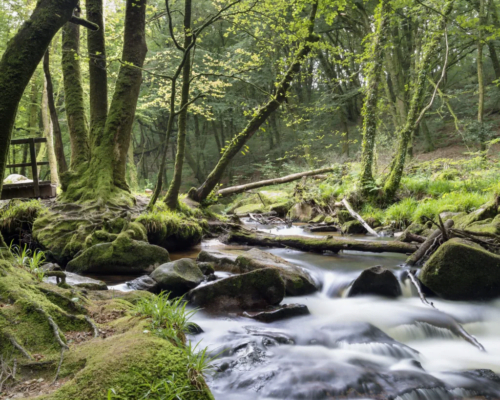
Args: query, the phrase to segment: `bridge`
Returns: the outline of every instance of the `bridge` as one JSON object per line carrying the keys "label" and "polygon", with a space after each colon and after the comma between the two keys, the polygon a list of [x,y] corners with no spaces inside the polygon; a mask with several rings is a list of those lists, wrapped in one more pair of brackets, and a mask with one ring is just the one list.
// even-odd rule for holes
{"label": "bridge", "polygon": [[0,199],[5,200],[17,198],[48,198],[56,196],[56,186],[49,181],[40,181],[39,179],[37,167],[50,164],[47,162],[37,162],[36,157],[36,144],[47,142],[46,138],[26,138],[24,139],[15,139],[11,140],[11,145],[29,145],[30,161],[29,163],[10,164],[5,167],[9,169],[27,167],[31,167],[31,170],[33,179],[28,181],[23,181],[16,183],[4,183]]}

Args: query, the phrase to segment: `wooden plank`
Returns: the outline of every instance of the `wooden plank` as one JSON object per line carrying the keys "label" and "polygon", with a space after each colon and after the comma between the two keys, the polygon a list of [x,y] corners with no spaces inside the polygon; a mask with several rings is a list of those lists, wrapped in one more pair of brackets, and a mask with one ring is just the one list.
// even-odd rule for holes
{"label": "wooden plank", "polygon": [[45,138],[25,138],[23,139],[15,139],[11,140],[11,144],[29,144],[33,142],[36,143],[42,143],[47,141],[47,139]]}
{"label": "wooden plank", "polygon": [[[25,167],[33,165],[31,163],[30,161],[30,163],[12,164],[6,166],[6,168],[10,168]],[[49,162],[37,162],[37,166],[48,165],[49,165]]]}
{"label": "wooden plank", "polygon": [[29,143],[30,147],[30,158],[31,163],[32,175],[34,186],[34,193],[36,199],[40,196],[40,192],[38,176],[36,157],[35,140],[36,139],[31,139],[31,142]]}

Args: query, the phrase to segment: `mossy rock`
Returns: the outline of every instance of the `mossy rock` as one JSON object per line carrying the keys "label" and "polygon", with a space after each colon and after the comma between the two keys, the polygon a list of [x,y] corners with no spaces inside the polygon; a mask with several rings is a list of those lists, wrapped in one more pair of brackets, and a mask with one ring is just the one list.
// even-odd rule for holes
{"label": "mossy rock", "polygon": [[141,399],[147,392],[148,388],[141,383],[172,379],[176,381],[176,386],[184,386],[187,394],[182,397],[188,400],[208,400],[213,398],[206,387],[200,390],[192,386],[188,372],[186,355],[182,350],[166,340],[147,332],[149,326],[145,323],[139,324],[132,329],[126,332],[107,339],[96,339],[80,345],[68,354],[61,372],[61,378],[67,377],[71,379],[54,393],[37,398],[41,400],[87,400],[106,399],[108,391],[112,390],[115,394],[112,398],[131,399]]}
{"label": "mossy rock", "polygon": [[269,207],[269,211],[274,212],[275,212],[281,217],[285,217],[288,213],[293,204],[290,200],[286,201],[272,204]]}
{"label": "mossy rock", "polygon": [[342,227],[342,232],[345,234],[352,234],[350,235],[359,234],[363,234],[367,233],[367,231],[365,227],[358,221],[356,220],[352,220],[354,221],[349,221],[343,224]]}
{"label": "mossy rock", "polygon": [[309,221],[311,223],[316,224],[320,223],[324,221],[326,217],[324,214],[320,214],[316,216],[316,217]]}
{"label": "mossy rock", "polygon": [[157,282],[159,289],[172,293],[173,296],[182,296],[190,290],[197,286],[204,281],[205,277],[195,260],[185,258],[168,263],[162,264],[151,273],[151,277]]}
{"label": "mossy rock", "polygon": [[197,258],[197,262],[209,262],[214,264],[217,271],[224,271],[236,273],[239,273],[239,268],[237,265],[237,258],[241,255],[245,254],[245,251],[239,250],[226,250],[222,251],[216,250],[202,250],[199,254]]}
{"label": "mossy rock", "polygon": [[343,225],[344,224],[347,222],[355,220],[350,213],[346,210],[337,210],[337,212],[336,213],[339,224]]}
{"label": "mossy rock", "polygon": [[259,192],[260,196],[264,201],[267,204],[283,203],[291,200],[290,197],[289,193],[285,191],[272,191],[264,190]]}
{"label": "mossy rock", "polygon": [[113,243],[104,243],[98,244],[87,249],[81,254],[67,264],[67,270],[71,272],[83,273],[110,274],[136,274],[148,272],[152,272],[157,266],[170,261],[169,254],[164,248],[140,241],[133,240],[125,233],[121,233]]}
{"label": "mossy rock", "polygon": [[338,219],[334,218],[333,216],[327,215],[324,220],[323,222],[325,222],[327,224],[332,224],[337,223]]}
{"label": "mossy rock", "polygon": [[177,212],[172,212],[163,210],[159,211],[156,210],[142,215],[137,218],[136,222],[142,225],[146,228],[147,236],[149,243],[159,246],[171,251],[188,249],[200,243],[203,235],[202,221],[197,220],[193,217]]}
{"label": "mossy rock", "polygon": [[298,203],[296,204],[290,209],[289,214],[290,219],[294,221],[307,222],[311,220],[314,216],[314,211],[312,207],[308,204],[303,202],[304,203]]}
{"label": "mossy rock", "polygon": [[262,213],[266,211],[266,207],[261,203],[257,203],[255,204],[250,204],[238,207],[234,211],[235,214],[244,216],[250,213]]}
{"label": "mossy rock", "polygon": [[307,271],[298,266],[291,263],[280,257],[256,248],[254,248],[237,257],[236,262],[240,273],[244,273],[264,268],[269,268],[278,270],[282,279],[284,280],[286,289],[286,294],[290,296],[299,296],[313,293],[318,290],[316,284]]}
{"label": "mossy rock", "polygon": [[455,300],[481,300],[493,298],[500,296],[500,256],[487,251],[478,245],[464,240],[454,238],[441,245],[425,264],[421,271],[419,278],[425,285],[437,294],[446,299]]}
{"label": "mossy rock", "polygon": [[40,216],[44,214],[47,209],[40,201],[36,200],[22,201],[24,200],[12,200],[0,209],[0,231],[8,245],[13,241],[15,243],[19,243],[25,234],[31,234],[34,221]]}
{"label": "mossy rock", "polygon": [[192,290],[188,294],[188,298],[191,303],[196,306],[201,307],[211,312],[220,313],[235,311],[240,311],[265,308],[274,305],[278,305],[282,300],[285,294],[285,284],[277,269],[265,268],[242,274],[233,276],[215,281],[198,287]]}

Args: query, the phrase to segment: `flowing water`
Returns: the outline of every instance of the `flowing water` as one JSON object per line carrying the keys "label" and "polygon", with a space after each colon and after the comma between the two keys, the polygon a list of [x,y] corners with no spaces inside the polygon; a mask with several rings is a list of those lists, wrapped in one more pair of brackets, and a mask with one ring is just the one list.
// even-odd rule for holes
{"label": "flowing water", "polygon": [[[400,400],[483,399],[500,399],[500,381],[487,370],[500,374],[500,300],[487,303],[455,302],[433,299],[436,309],[422,303],[405,278],[403,255],[350,252],[321,255],[285,249],[267,249],[271,252],[305,268],[322,284],[322,290],[312,295],[284,299],[284,303],[306,304],[312,314],[267,324],[241,317],[216,317],[200,312],[193,318],[205,332],[190,339],[199,342],[220,356],[215,361],[217,372],[207,380],[216,400],[327,399],[396,399]],[[396,300],[373,297],[346,298],[348,287],[362,270],[375,265],[382,265],[393,270],[402,281],[403,296]],[[485,353],[449,331],[450,316],[456,320],[486,348]],[[279,234],[307,234],[300,226],[272,231]],[[218,248],[223,246],[215,240],[202,244],[206,248]]]}

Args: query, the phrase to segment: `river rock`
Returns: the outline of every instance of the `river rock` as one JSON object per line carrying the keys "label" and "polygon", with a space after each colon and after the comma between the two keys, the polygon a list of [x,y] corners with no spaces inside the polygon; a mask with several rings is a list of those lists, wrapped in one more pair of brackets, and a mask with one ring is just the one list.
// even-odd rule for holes
{"label": "river rock", "polygon": [[227,250],[223,251],[211,250],[202,250],[198,256],[197,261],[200,262],[210,262],[215,264],[218,271],[225,271],[229,272],[238,273],[239,269],[236,264],[236,261],[239,256],[246,252],[239,250]]}
{"label": "river rock", "polygon": [[243,273],[264,268],[269,268],[278,270],[285,283],[287,295],[294,296],[309,294],[314,292],[318,289],[313,279],[304,269],[289,262],[282,258],[267,252],[254,248],[237,256],[236,262],[240,273]]}
{"label": "river rock", "polygon": [[299,316],[309,315],[310,313],[308,308],[306,305],[298,304],[285,304],[280,306],[274,307],[261,311],[250,312],[246,311],[243,314],[243,316],[254,319],[259,321],[268,323]]}
{"label": "river rock", "polygon": [[348,296],[349,297],[368,295],[375,295],[393,298],[399,297],[402,294],[400,284],[396,277],[391,271],[380,266],[377,266],[364,270],[359,277],[355,280],[350,289]]}
{"label": "river rock", "polygon": [[146,242],[133,240],[124,233],[119,235],[113,242],[97,244],[85,250],[67,264],[66,270],[70,272],[104,274],[135,274],[153,271],[158,266],[170,260],[168,251],[158,246],[152,245]]}
{"label": "river rock", "polygon": [[158,292],[158,283],[148,275],[143,275],[131,281],[127,282],[126,283],[127,287],[132,290],[138,290],[149,291],[154,293]]}
{"label": "river rock", "polygon": [[342,232],[345,234],[363,234],[368,233],[366,229],[360,222],[356,220],[352,220],[352,221],[345,222],[342,226]]}
{"label": "river rock", "polygon": [[242,311],[254,309],[260,309],[279,304],[283,299],[285,292],[285,285],[278,270],[274,269],[262,269],[218,280],[196,288],[192,290],[188,293],[188,298],[193,305],[218,313],[230,311]]}
{"label": "river rock", "polygon": [[202,272],[195,261],[191,259],[185,258],[164,264],[160,266],[152,272],[151,276],[158,284],[159,289],[171,292],[175,296],[180,296],[199,285],[205,278]]}
{"label": "river rock", "polygon": [[[64,273],[66,276],[65,281],[68,285],[85,289],[92,290],[109,290],[105,282],[80,275],[66,271]],[[44,278],[44,281],[50,283],[57,284],[57,278],[58,277],[54,276]],[[49,272],[58,271],[55,266],[59,266],[56,264],[52,264],[43,266],[49,268],[45,271]]]}
{"label": "river rock", "polygon": [[198,266],[204,275],[210,275],[214,274],[215,270],[215,264],[212,262],[198,262]]}
{"label": "river rock", "polygon": [[487,251],[475,244],[464,240],[454,238],[441,245],[425,264],[421,271],[419,278],[426,286],[441,297],[452,300],[481,300],[494,298],[500,296],[500,256]]}

